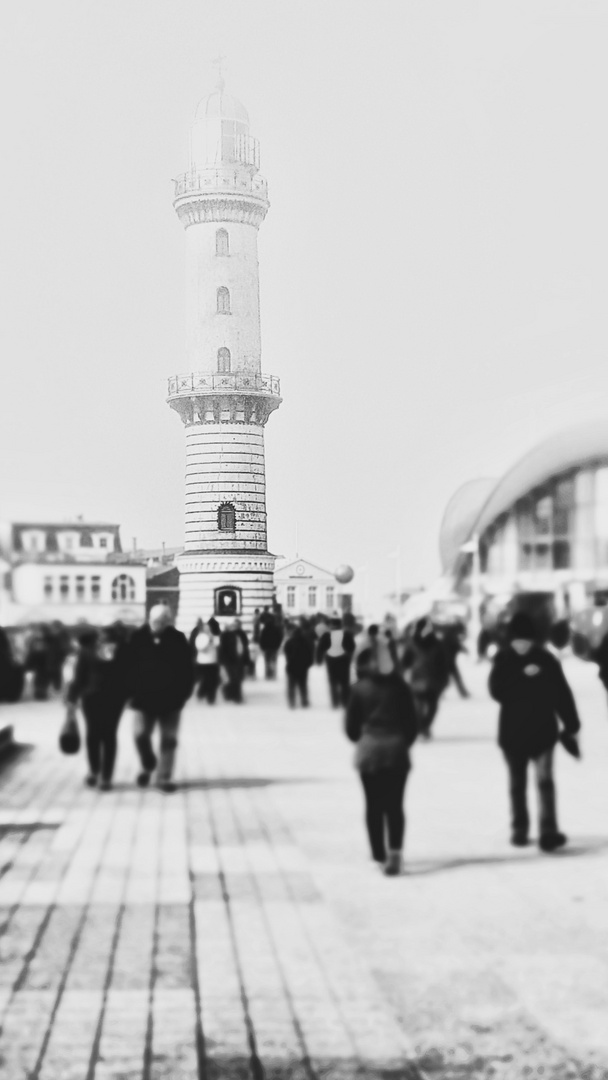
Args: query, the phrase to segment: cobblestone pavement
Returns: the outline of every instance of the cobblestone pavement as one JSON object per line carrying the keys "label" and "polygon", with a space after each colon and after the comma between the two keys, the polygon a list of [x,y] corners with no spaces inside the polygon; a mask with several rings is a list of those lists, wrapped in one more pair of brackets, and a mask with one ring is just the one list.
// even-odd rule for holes
{"label": "cobblestone pavement", "polygon": [[581,764],[560,753],[557,770],[561,814],[571,845],[557,856],[508,847],[505,770],[494,742],[496,710],[485,694],[486,667],[469,665],[470,701],[448,692],[432,743],[417,745],[408,793],[407,871],[401,878],[385,879],[369,859],[362,824],[362,799],[338,712],[329,709],[322,670],[314,670],[312,710],[287,710],[282,683],[248,682],[246,706],[190,704],[184,716],[175,795],[137,789],[128,713],[124,716],[115,790],[101,794],[83,786],[84,760],[63,758],[56,749],[61,704],[30,702],[7,708],[23,749],[0,772],[0,1012],[2,1016],[1,1080],[214,1080],[221,1077],[277,1080],[427,1078],[434,1080],[608,1079],[608,710],[594,668],[570,660],[567,665],[586,722]]}

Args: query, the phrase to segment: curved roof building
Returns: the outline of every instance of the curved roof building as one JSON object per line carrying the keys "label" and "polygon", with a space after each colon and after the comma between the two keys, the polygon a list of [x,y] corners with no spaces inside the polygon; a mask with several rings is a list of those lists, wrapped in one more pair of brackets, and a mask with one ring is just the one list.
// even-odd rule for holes
{"label": "curved roof building", "polygon": [[464,485],[453,497],[445,512],[440,533],[440,549],[444,571],[461,580],[465,576],[470,562],[462,548],[477,536],[486,592],[503,592],[514,588],[553,591],[562,587],[572,599],[608,587],[608,420],[587,423],[546,439],[523,456],[498,480],[476,480]]}

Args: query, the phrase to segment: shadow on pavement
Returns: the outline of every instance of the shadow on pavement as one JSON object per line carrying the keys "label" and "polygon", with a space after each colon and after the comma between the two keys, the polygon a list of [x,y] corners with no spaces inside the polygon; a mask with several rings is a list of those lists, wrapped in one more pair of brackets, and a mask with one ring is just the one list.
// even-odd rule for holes
{"label": "shadow on pavement", "polygon": [[[226,778],[176,780],[176,791],[203,790],[267,787],[271,785],[309,783],[315,783],[319,782],[318,778],[301,777],[293,778],[224,777]],[[125,791],[138,789],[136,782],[120,781],[113,784],[113,791]],[[152,791],[155,786],[153,782],[151,786]]]}
{"label": "shadow on pavement", "polygon": [[532,843],[527,853],[515,853],[508,855],[494,855],[466,857],[432,861],[414,860],[406,863],[405,876],[419,876],[463,868],[470,866],[493,866],[516,863],[545,861],[549,859],[565,859],[601,853],[608,849],[608,838],[585,838],[581,837],[566,847],[550,853],[542,852]]}
{"label": "shadow on pavement", "polygon": [[18,763],[32,754],[36,748],[34,745],[23,743],[12,743],[3,750],[0,759],[0,772],[10,770],[11,766],[15,767]]}

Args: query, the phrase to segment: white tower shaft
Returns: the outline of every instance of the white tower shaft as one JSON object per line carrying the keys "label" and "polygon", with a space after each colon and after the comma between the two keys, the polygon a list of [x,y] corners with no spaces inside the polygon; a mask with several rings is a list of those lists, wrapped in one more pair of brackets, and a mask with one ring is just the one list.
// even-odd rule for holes
{"label": "white tower shaft", "polygon": [[281,402],[278,378],[262,374],[257,233],[268,208],[266,181],[258,174],[259,147],[249,134],[248,117],[242,105],[219,89],[199,106],[192,134],[191,170],[176,180],[174,207],[186,230],[186,351],[190,372],[169,379],[169,404],[179,413],[186,428],[187,449],[185,550],[180,559],[180,602],[178,625],[189,632],[198,618],[239,615],[247,626],[256,608],[272,603],[274,558],[267,550],[264,424]]}

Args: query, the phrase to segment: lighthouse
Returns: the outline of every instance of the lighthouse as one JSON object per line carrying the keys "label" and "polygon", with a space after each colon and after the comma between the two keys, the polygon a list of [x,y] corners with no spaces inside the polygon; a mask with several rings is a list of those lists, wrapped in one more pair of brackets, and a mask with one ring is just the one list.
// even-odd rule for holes
{"label": "lighthouse", "polygon": [[189,632],[199,617],[239,617],[250,627],[255,609],[272,603],[274,558],[268,551],[264,443],[264,428],[270,415],[281,403],[279,379],[262,372],[257,236],[268,209],[267,183],[259,171],[259,142],[250,135],[247,110],[226,89],[221,77],[215,90],[198,105],[191,133],[189,170],[175,179],[174,208],[186,232],[186,372],[169,378],[168,404],[179,414],[186,432],[185,544],[177,561],[180,577],[179,628]]}

